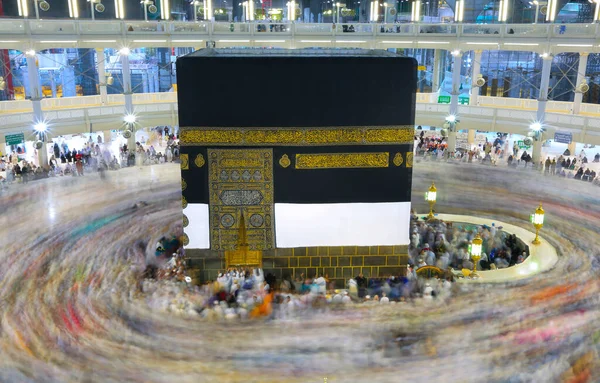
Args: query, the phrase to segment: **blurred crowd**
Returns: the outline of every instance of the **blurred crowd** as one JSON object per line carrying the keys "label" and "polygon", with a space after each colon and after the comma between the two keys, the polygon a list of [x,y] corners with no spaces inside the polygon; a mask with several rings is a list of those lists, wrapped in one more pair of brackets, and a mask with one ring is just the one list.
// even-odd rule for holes
{"label": "blurred crowd", "polygon": [[[600,163],[600,153],[596,153],[593,159],[589,159],[583,149],[578,156],[573,155],[567,150],[557,158],[548,157],[538,163],[534,162],[531,154],[527,150],[523,150],[515,143],[511,151],[509,147],[508,134],[498,133],[498,137],[491,142],[486,139],[485,143],[472,147],[469,151],[459,147],[455,152],[448,151],[446,138],[438,135],[426,136],[422,129],[419,134],[415,136],[415,154],[427,161],[436,160],[484,164],[496,166],[506,163],[509,167],[538,170],[546,175],[551,175],[588,182],[600,186],[600,175],[588,164],[593,163]],[[500,161],[506,159],[506,162]]]}
{"label": "blurred crowd", "polygon": [[489,226],[485,225],[475,225],[446,222],[439,220],[420,220],[414,214],[411,221],[411,241],[409,247],[409,264],[415,265],[417,269],[424,266],[435,266],[443,270],[454,269],[460,270],[465,269],[472,270],[474,266],[469,253],[469,245],[478,233],[483,240],[483,244],[481,258],[478,262],[477,269],[482,270],[501,269],[523,262],[529,254],[529,247],[515,236],[503,231],[493,223]]}
{"label": "blurred crowd", "polygon": [[174,134],[170,134],[165,129],[164,136],[164,153],[156,150],[153,145],[147,145],[137,142],[135,148],[130,148],[125,144],[119,148],[119,157],[111,153],[109,144],[102,144],[102,138],[99,134],[96,142],[87,142],[81,149],[71,148],[64,142],[60,145],[54,142],[53,151],[46,166],[38,166],[21,158],[15,153],[0,157],[0,190],[6,189],[13,184],[26,184],[31,181],[60,176],[83,176],[87,174],[99,174],[103,177],[106,170],[116,170],[126,167],[152,165],[179,161],[180,148],[178,139]]}

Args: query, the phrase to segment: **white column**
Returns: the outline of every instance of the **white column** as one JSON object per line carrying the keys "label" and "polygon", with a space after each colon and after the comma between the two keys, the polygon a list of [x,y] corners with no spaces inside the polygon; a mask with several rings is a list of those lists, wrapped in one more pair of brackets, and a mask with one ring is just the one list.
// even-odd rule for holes
{"label": "white column", "polygon": [[110,144],[112,141],[111,136],[111,132],[110,130],[106,130],[102,132],[103,138],[103,143],[106,144]]}
{"label": "white column", "polygon": [[434,49],[434,63],[432,77],[432,93],[438,92],[440,87],[441,78],[441,74],[443,69],[442,60],[443,51],[440,49]]}
{"label": "white column", "polygon": [[[26,59],[31,99],[33,110],[33,117],[32,126],[40,122],[44,121],[43,113],[41,103],[42,96],[42,91],[37,58],[36,56],[31,56],[27,55]],[[48,167],[48,156],[45,142],[46,140],[45,134],[42,134],[40,138],[44,143],[41,149],[38,150],[38,165],[44,167]]]}
{"label": "white column", "polygon": [[573,141],[568,145],[568,149],[572,157],[577,155],[576,150],[576,143],[577,142]]}
{"label": "white column", "polygon": [[[538,107],[536,115],[536,120],[543,124],[548,96],[548,92],[551,68],[553,57],[554,56],[548,55],[543,58],[543,63],[541,77],[541,81],[538,100]],[[542,158],[542,150],[543,132],[539,132],[537,136],[535,137],[533,147],[532,160],[534,164],[539,164]]]}
{"label": "white column", "polygon": [[[573,107],[573,114],[579,114],[583,96],[583,93],[579,92],[577,88],[585,79],[588,57],[588,53],[583,52],[579,54],[579,59],[577,77],[575,84],[576,89],[575,90],[574,100]],[[595,6],[600,6],[599,4]]]}
{"label": "white column", "polygon": [[35,56],[27,56],[26,58],[28,73],[28,77],[30,89],[31,100],[33,104],[34,117],[34,121],[43,121],[43,116],[41,106],[42,90],[37,59]]}
{"label": "white column", "polygon": [[[450,102],[449,114],[451,115],[458,116],[458,100],[460,92],[461,78],[462,52],[453,52],[452,82],[451,103]],[[448,142],[448,150],[453,153],[456,149],[457,129],[457,122],[450,125],[448,133],[447,144]]]}
{"label": "white column", "polygon": [[542,122],[544,121],[545,110],[548,97],[548,90],[549,86],[550,74],[553,56],[549,55],[543,58],[543,63],[541,75],[541,80],[539,93],[538,100],[538,107],[536,117],[537,121]]}
{"label": "white column", "polygon": [[148,75],[148,71],[146,70],[142,72],[142,87],[143,93],[149,93],[149,86]]}
{"label": "white column", "polygon": [[468,132],[467,141],[469,148],[470,150],[475,143],[476,137],[476,130],[474,129],[469,129]]}
{"label": "white column", "polygon": [[[128,55],[121,55],[123,86],[123,91],[125,102],[125,115],[131,114],[134,112],[133,108],[132,95],[131,74],[129,64],[129,59]],[[132,133],[130,138],[128,138],[127,143],[128,149],[135,152],[135,124],[129,124],[128,128],[130,129]]]}
{"label": "white column", "polygon": [[57,90],[55,78],[55,71],[53,70],[49,70],[48,72],[50,79],[51,90],[52,94],[52,98],[57,98]]}
{"label": "white column", "polygon": [[478,78],[480,74],[481,61],[482,51],[480,50],[475,50],[472,61],[471,60],[472,80],[470,98],[469,105],[478,105],[478,99],[480,88],[474,85]]}
{"label": "white column", "polygon": [[96,54],[97,67],[99,83],[99,89],[101,98],[101,102],[103,105],[108,103],[107,96],[106,70],[105,67],[105,56],[103,48],[95,48]]}
{"label": "white column", "polygon": [[449,114],[454,115],[458,115],[458,101],[460,93],[461,77],[462,56],[462,52],[454,52],[452,56],[453,56],[452,74],[452,84],[451,101],[450,105]]}
{"label": "white column", "polygon": [[120,55],[122,67],[123,91],[125,102],[125,108],[126,114],[133,113],[132,94],[131,75],[129,64],[129,59],[128,55]]}

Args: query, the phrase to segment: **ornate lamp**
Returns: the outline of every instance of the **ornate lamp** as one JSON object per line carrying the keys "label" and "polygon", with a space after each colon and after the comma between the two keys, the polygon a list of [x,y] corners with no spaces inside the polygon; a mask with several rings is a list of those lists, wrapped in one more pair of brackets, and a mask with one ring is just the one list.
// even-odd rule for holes
{"label": "ornate lamp", "polygon": [[425,200],[429,203],[430,209],[429,216],[428,214],[428,219],[434,219],[433,208],[436,202],[437,196],[437,190],[434,183],[432,181],[432,184],[428,191],[425,194]]}
{"label": "ornate lamp", "polygon": [[535,213],[531,215],[531,220],[536,230],[536,236],[532,243],[536,245],[540,244],[541,242],[539,239],[539,232],[542,227],[543,227],[544,221],[544,213],[545,215],[541,202],[539,206],[535,211]]}
{"label": "ornate lamp", "polygon": [[474,278],[478,278],[479,276],[477,273],[477,265],[480,259],[481,259],[482,249],[483,240],[478,233],[472,241],[469,247],[469,252],[472,260],[474,261],[473,273],[470,275]]}

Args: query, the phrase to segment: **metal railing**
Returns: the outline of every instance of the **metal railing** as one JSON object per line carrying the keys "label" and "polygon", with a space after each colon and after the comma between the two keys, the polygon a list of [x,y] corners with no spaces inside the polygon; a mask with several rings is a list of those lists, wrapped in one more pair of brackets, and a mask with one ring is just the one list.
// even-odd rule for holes
{"label": "metal railing", "polygon": [[[124,105],[124,96],[120,94],[110,94],[103,105],[101,95],[54,98],[46,98],[41,101],[43,110],[48,111],[59,109],[74,109],[90,107],[111,106]],[[531,111],[537,110],[537,99],[523,99],[504,97],[477,96],[477,105],[468,105],[471,107],[475,107]],[[143,104],[177,103],[177,92],[158,92],[156,93],[134,93],[132,96],[134,105]],[[0,101],[0,115],[24,113],[33,111],[31,100],[20,100],[16,101]],[[547,101],[546,112],[565,114],[573,114],[573,102],[553,101]],[[448,104],[438,104],[438,93],[416,93],[416,100],[418,104],[436,104],[446,108]],[[592,116],[600,116],[600,104],[593,104],[581,103],[580,114]],[[466,105],[459,108],[466,108]]]}
{"label": "metal railing", "polygon": [[258,21],[250,23],[210,22],[123,21],[114,20],[110,21],[97,20],[93,22],[86,20],[43,20],[1,19],[0,24],[0,35],[4,35],[59,36],[97,35],[134,38],[143,35],[163,36],[163,37],[194,34],[203,35],[260,35],[265,34],[288,35],[314,35],[341,36],[351,35],[362,36],[408,36],[415,37],[424,36],[473,37],[498,36],[516,38],[565,38],[594,39],[600,37],[599,24],[445,24],[411,23],[396,24],[362,23],[317,24],[301,23],[269,23]]}

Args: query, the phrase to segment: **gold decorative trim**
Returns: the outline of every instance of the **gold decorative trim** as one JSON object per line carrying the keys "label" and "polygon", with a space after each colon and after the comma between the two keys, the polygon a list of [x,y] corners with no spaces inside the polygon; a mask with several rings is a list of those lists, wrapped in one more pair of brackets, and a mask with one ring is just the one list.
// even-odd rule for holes
{"label": "gold decorative trim", "polygon": [[244,230],[247,249],[251,251],[257,251],[270,249],[274,247],[273,194],[273,156],[272,149],[258,148],[240,150],[229,147],[229,149],[208,149],[207,157],[209,191],[211,249],[221,251],[239,251],[240,229]]}
{"label": "gold decorative trim", "polygon": [[181,187],[182,191],[186,190],[187,186],[187,183],[186,182],[182,177],[181,182]]}
{"label": "gold decorative trim", "polygon": [[182,237],[182,241],[184,246],[187,246],[189,243],[189,239],[188,235],[184,233]]}
{"label": "gold decorative trim", "polygon": [[182,209],[185,209],[188,205],[188,203],[185,197],[183,195],[182,198]]}
{"label": "gold decorative trim", "polygon": [[195,159],[194,162],[194,163],[196,166],[196,167],[200,168],[205,165],[205,160],[202,154],[198,154]]}
{"label": "gold decorative trim", "polygon": [[188,226],[189,224],[189,220],[187,216],[185,215],[183,215],[183,226],[184,228]]}
{"label": "gold decorative trim", "polygon": [[389,163],[389,152],[380,152],[378,153],[329,153],[307,154],[296,154],[295,169],[320,169],[343,168],[381,168],[388,167]]}
{"label": "gold decorative trim", "polygon": [[414,141],[414,125],[405,126],[365,127],[335,127],[314,129],[310,128],[199,128],[189,127],[180,129],[180,142],[182,146],[211,144],[226,145],[279,145],[353,145],[376,144],[408,144]]}
{"label": "gold decorative trim", "polygon": [[403,162],[404,162],[403,157],[401,153],[396,153],[393,159],[393,164],[398,167],[401,166]]}
{"label": "gold decorative trim", "polygon": [[189,170],[189,159],[188,154],[180,154],[180,159],[181,163],[180,164],[181,170]]}
{"label": "gold decorative trim", "polygon": [[288,156],[289,155],[285,154],[280,158],[279,163],[279,165],[284,168],[286,168],[290,166],[291,165],[291,161]]}
{"label": "gold decorative trim", "polygon": [[406,167],[408,168],[412,168],[413,166],[413,152],[407,152],[406,155]]}

